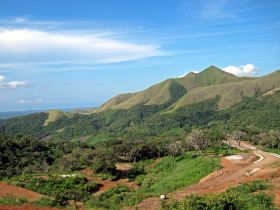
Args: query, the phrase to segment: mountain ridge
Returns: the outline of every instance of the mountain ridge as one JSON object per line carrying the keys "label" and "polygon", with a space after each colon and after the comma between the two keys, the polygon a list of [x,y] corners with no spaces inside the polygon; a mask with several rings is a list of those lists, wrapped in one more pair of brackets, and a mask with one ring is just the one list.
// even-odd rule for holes
{"label": "mountain ridge", "polygon": [[118,95],[112,98],[100,106],[97,112],[104,111],[110,109],[128,109],[140,104],[149,105],[162,105],[168,102],[172,96],[170,90],[171,84],[174,83],[183,87],[186,91],[185,95],[184,95],[172,104],[170,105],[169,110],[175,110],[186,105],[199,102],[219,96],[220,100],[218,107],[220,109],[225,109],[242,100],[242,96],[251,97],[260,93],[264,93],[280,86],[280,74],[276,71],[268,75],[261,77],[239,77],[233,74],[224,71],[217,67],[212,65],[198,73],[190,72],[184,76],[179,78],[170,78],[156,84],[144,90],[134,93],[130,93]]}

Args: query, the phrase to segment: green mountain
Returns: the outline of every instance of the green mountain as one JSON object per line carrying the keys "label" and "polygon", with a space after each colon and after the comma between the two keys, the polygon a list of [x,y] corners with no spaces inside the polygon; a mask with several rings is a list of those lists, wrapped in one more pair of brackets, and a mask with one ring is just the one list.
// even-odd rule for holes
{"label": "green mountain", "polygon": [[218,105],[218,109],[223,109],[228,108],[235,104],[239,102],[245,97],[251,97],[258,96],[262,94],[266,94],[268,92],[272,93],[274,89],[278,89],[280,86],[280,70],[266,76],[261,77],[257,78],[240,78],[234,82],[230,82],[222,84],[211,85],[202,87],[195,88],[190,91],[181,98],[175,103],[172,105],[172,109],[175,110],[179,108],[183,107],[189,104],[192,104],[204,101],[210,99],[214,98],[218,95],[220,99]]}
{"label": "green mountain", "polygon": [[227,108],[241,100],[244,95],[250,97],[260,93],[264,93],[280,86],[280,77],[277,73],[263,77],[258,78],[242,77],[238,77],[232,74],[225,72],[213,65],[198,73],[189,72],[185,77],[168,79],[139,92],[119,95],[104,103],[97,111],[102,111],[110,109],[128,109],[140,104],[147,105],[162,105],[168,103],[172,98],[172,85],[182,86],[186,93],[179,98],[170,105],[169,110],[175,110],[189,104],[192,104],[214,98],[219,95],[220,101],[218,105],[220,109]]}
{"label": "green mountain", "polygon": [[[150,136],[165,135],[165,133],[181,133],[197,127],[215,127],[227,130],[233,130],[241,126],[244,130],[248,125],[267,130],[279,127],[280,81],[280,71],[276,71],[266,76],[249,78],[250,77],[239,77],[223,71],[213,66],[212,66],[198,73],[190,73],[183,77],[168,79],[140,92],[119,95],[113,98],[104,104],[97,110],[89,110],[85,112],[64,112],[57,110],[53,110],[15,118],[0,121],[0,133],[3,132],[9,135],[14,135],[23,134],[30,135],[37,139],[74,140],[82,137],[86,139],[90,136],[94,136],[94,141],[109,140],[113,138],[126,138],[131,139],[146,138]],[[261,123],[265,119],[266,124]]]}

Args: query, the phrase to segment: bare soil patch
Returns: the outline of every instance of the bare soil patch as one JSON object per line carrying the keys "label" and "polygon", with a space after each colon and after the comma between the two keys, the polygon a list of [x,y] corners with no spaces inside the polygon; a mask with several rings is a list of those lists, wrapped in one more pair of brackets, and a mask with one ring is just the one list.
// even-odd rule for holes
{"label": "bare soil patch", "polygon": [[0,205],[0,210],[59,210],[56,208],[40,207],[38,207],[30,205],[24,204],[25,205],[16,206]]}
{"label": "bare soil patch", "polygon": [[36,192],[26,189],[19,187],[9,185],[3,182],[0,182],[0,197],[4,197],[9,195],[13,197],[23,197],[29,200],[29,201],[33,201],[40,198],[42,195]]}
{"label": "bare soil patch", "polygon": [[[273,184],[271,185],[275,186],[266,192],[275,196],[275,204],[280,207],[280,188],[279,184],[280,170],[280,161],[276,158],[269,154],[261,151],[254,151],[250,154],[241,154],[242,158],[222,158],[221,163],[223,168],[214,172],[200,180],[200,182],[189,187],[183,188],[167,195],[168,199],[174,199],[179,200],[191,194],[219,193],[224,191],[231,187],[237,186],[243,183],[249,182],[257,179],[270,180]],[[160,202],[159,198],[150,198],[144,200],[137,205],[138,209],[151,209],[150,206],[153,206],[153,210],[160,210]],[[264,156],[262,160],[258,162],[255,161],[259,159],[258,155]]]}
{"label": "bare soil patch", "polygon": [[137,189],[139,188],[138,184],[134,182],[130,182],[126,177],[127,177],[127,173],[131,170],[132,166],[130,163],[117,163],[116,166],[117,170],[119,171],[120,175],[119,179],[115,180],[110,180],[108,179],[104,180],[100,178],[95,178],[94,175],[95,172],[93,170],[89,169],[85,169],[79,172],[87,176],[88,179],[96,183],[100,184],[100,188],[93,194],[95,195],[99,195],[105,192],[110,189],[115,188],[121,185],[127,186],[128,188],[133,189]]}

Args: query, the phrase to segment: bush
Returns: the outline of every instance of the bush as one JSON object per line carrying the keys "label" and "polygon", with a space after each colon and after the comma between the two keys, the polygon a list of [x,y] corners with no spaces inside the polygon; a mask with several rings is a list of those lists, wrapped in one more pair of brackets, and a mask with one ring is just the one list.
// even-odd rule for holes
{"label": "bush", "polygon": [[23,197],[18,198],[16,197],[11,196],[13,195],[8,195],[4,197],[0,197],[0,204],[3,205],[20,205],[26,203],[27,203],[27,199]]}
{"label": "bush", "polygon": [[191,210],[202,210],[206,209],[211,210],[246,210],[250,209],[259,210],[272,210],[274,209],[273,205],[273,201],[272,197],[262,192],[256,193],[257,191],[266,189],[267,185],[259,181],[255,181],[253,182],[244,184],[234,188],[232,188],[223,193],[219,194],[213,194],[202,196],[193,195],[189,196],[182,201],[173,201],[169,203],[162,203],[163,209],[172,210],[178,209]]}
{"label": "bush", "polygon": [[99,187],[98,184],[89,182],[86,178],[82,177],[68,177],[64,178],[57,176],[47,178],[31,177],[22,177],[13,182],[17,185],[40,193],[46,195],[54,197],[53,205],[60,205],[62,206],[67,204],[69,200],[79,201],[83,201],[89,198],[92,192],[96,191]]}
{"label": "bush", "polygon": [[124,186],[119,186],[119,187],[111,189],[107,191],[99,196],[93,198],[87,202],[86,206],[90,209],[106,209],[117,210],[121,208],[122,207],[127,206],[133,204],[135,199],[134,195],[135,195],[128,187]]}

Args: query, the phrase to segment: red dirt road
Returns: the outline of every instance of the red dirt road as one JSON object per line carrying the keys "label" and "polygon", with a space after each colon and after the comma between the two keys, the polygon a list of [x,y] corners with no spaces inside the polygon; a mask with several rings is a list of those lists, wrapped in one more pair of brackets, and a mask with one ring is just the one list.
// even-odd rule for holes
{"label": "red dirt road", "polygon": [[[182,199],[188,195],[193,194],[217,193],[222,192],[231,187],[257,179],[268,179],[274,184],[274,188],[266,193],[273,194],[275,197],[275,204],[280,206],[280,188],[279,184],[280,174],[280,159],[270,154],[256,149],[247,144],[241,143],[241,149],[248,149],[248,146],[251,147],[251,154],[242,154],[243,159],[230,159],[225,156],[222,160],[222,164],[223,168],[203,178],[200,182],[189,187],[183,188],[167,195],[168,199],[176,199],[174,200]],[[160,202],[159,198],[149,198],[144,200],[138,204],[137,209],[145,210],[149,210],[151,209],[156,210],[160,210]]]}

